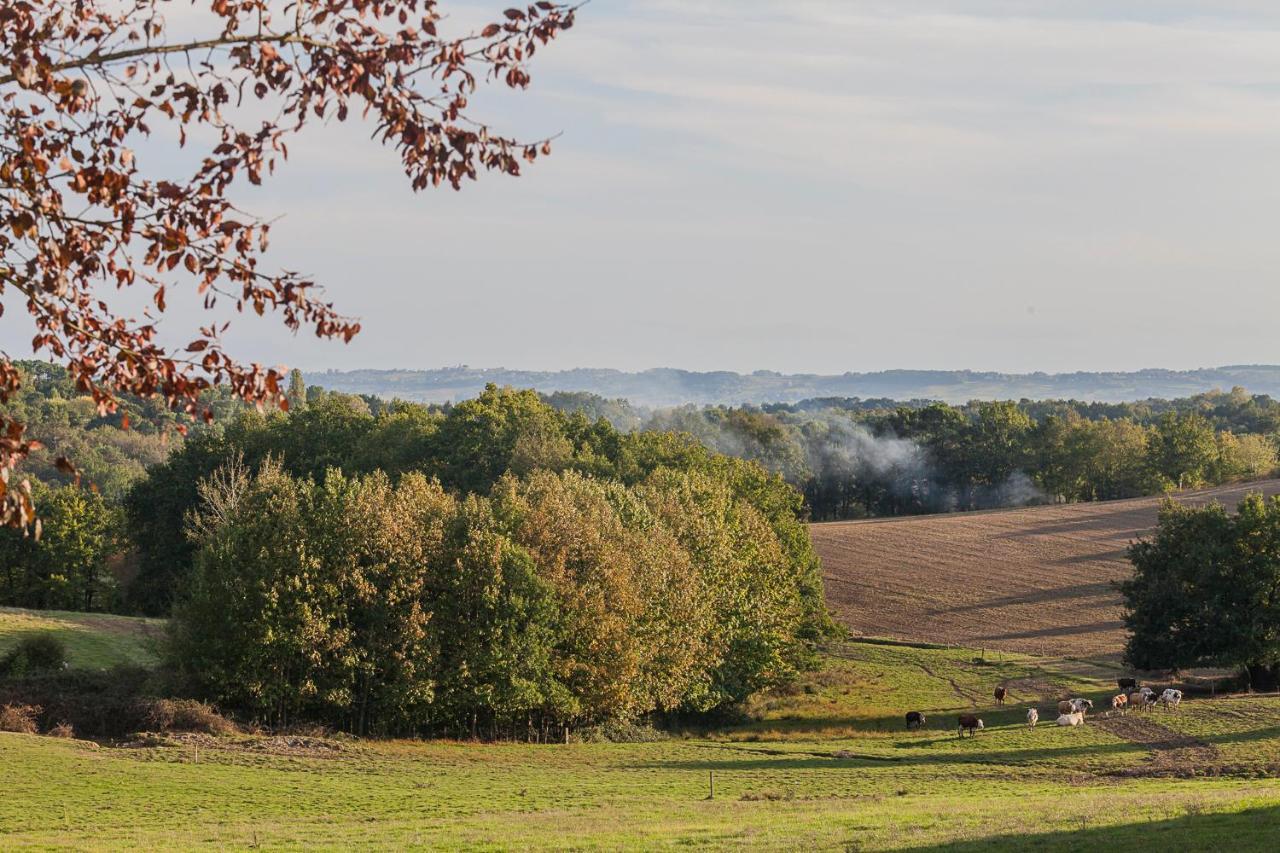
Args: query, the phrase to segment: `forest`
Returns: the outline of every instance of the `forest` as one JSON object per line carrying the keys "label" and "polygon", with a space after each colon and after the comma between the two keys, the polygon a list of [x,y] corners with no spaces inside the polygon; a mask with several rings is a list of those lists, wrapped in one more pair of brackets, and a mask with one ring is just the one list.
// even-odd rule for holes
{"label": "forest", "polygon": [[918,400],[901,403],[884,399],[826,398],[757,407],[691,407],[650,410],[585,394],[559,393],[546,397],[554,407],[607,419],[625,429],[674,431],[689,434],[717,452],[752,460],[777,473],[803,494],[810,519],[820,521],[981,509],[1029,504],[1119,499],[1267,476],[1277,468],[1277,441],[1280,436],[1280,401],[1237,388],[1179,399],[1112,404],[1069,401],[972,402],[961,406]]}
{"label": "forest", "polygon": [[[802,498],[779,477],[749,461],[714,453],[686,435],[653,431],[619,432],[606,421],[557,411],[532,392],[490,387],[478,398],[444,409],[370,401],[294,386],[288,412],[230,407],[227,416],[201,428],[149,418],[147,409],[124,410],[114,422],[77,422],[86,449],[109,448],[104,433],[136,432],[147,446],[168,442],[167,452],[125,489],[102,490],[92,481],[97,459],[50,464],[57,477],[37,488],[45,530],[38,540],[15,531],[0,532],[0,605],[170,615],[164,653],[172,690],[277,726],[305,719],[360,733],[493,736],[531,727],[540,732],[650,714],[714,714],[810,665],[815,642],[834,631],[823,602],[819,565],[806,533]],[[47,383],[46,405],[30,400],[26,412],[36,434],[63,411],[64,387]]]}
{"label": "forest", "polygon": [[[256,476],[266,464],[300,489],[322,486],[333,471],[357,481],[380,472],[396,485],[405,474],[420,474],[455,500],[473,496],[491,502],[504,478],[526,479],[537,472],[577,475],[630,491],[664,471],[712,473],[764,511],[781,542],[788,542],[797,576],[817,588],[811,553],[797,544],[805,521],[917,514],[1013,505],[1122,498],[1266,476],[1277,468],[1280,402],[1236,388],[1188,398],[1109,404],[1068,401],[975,402],[958,407],[936,402],[826,398],[763,407],[647,409],[581,392],[538,394],[492,388],[464,404],[426,405],[332,392],[292,377],[289,412],[258,412],[224,394],[206,396],[216,417],[208,425],[171,413],[153,401],[125,397],[117,413],[103,417],[60,368],[26,361],[24,387],[8,408],[29,423],[31,435],[45,445],[24,466],[43,509],[43,535],[38,542],[15,531],[0,531],[0,604],[165,615],[190,577],[200,547],[189,520],[200,511],[202,486],[233,462]],[[813,609],[821,593],[808,590]]]}

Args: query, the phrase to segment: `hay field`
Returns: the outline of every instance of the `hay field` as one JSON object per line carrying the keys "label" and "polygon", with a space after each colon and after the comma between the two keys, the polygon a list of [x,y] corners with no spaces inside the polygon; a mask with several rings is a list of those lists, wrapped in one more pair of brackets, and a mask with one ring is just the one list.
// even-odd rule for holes
{"label": "hay field", "polygon": [[[1144,499],[882,520],[814,524],[810,529],[815,548],[823,560],[828,603],[839,620],[856,634],[1040,654],[1103,658],[1119,657],[1124,641],[1120,598],[1112,586],[1131,571],[1124,552],[1129,543],[1153,529],[1161,498]],[[1280,494],[1280,479],[1183,493],[1176,498],[1193,504],[1217,500],[1232,508],[1249,491]]]}

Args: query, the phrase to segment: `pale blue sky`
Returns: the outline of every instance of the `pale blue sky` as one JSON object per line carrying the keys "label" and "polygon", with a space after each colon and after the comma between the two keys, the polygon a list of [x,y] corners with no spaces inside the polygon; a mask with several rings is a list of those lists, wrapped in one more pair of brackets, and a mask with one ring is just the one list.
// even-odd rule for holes
{"label": "pale blue sky", "polygon": [[[269,260],[317,274],[338,306],[363,319],[366,332],[346,348],[243,321],[229,338],[245,356],[310,368],[477,366],[731,369],[829,373],[899,367],[1061,371],[1280,362],[1280,4],[1265,2],[831,0],[593,0],[573,31],[538,57],[529,93],[477,99],[481,113],[527,138],[563,131],[554,156],[515,181],[492,177],[463,192],[409,193],[393,155],[369,142],[367,127],[338,128],[300,140],[283,175],[245,201],[258,214],[283,215]],[[503,5],[469,1],[457,17]]]}

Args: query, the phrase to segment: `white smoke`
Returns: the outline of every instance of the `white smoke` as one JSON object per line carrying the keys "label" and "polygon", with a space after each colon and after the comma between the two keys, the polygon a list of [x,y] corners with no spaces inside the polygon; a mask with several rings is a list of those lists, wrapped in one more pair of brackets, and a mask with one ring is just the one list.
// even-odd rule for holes
{"label": "white smoke", "polygon": [[691,434],[711,451],[756,461],[802,489],[809,480],[856,483],[873,491],[882,490],[892,495],[901,512],[942,512],[960,509],[981,509],[1029,505],[1049,500],[1025,472],[1016,471],[997,486],[976,486],[961,493],[941,477],[928,449],[915,441],[891,435],[878,435],[843,412],[831,410],[798,414],[792,413],[770,419],[780,427],[765,442],[730,425],[719,411],[687,406],[655,411],[644,428],[650,430],[672,430]]}

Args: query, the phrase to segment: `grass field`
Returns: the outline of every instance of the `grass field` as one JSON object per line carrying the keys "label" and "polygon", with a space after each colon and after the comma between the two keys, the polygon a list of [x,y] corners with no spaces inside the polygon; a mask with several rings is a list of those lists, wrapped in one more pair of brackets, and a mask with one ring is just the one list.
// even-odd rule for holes
{"label": "grass field", "polygon": [[148,664],[154,662],[154,642],[161,630],[162,621],[100,614],[24,610],[0,607],[0,656],[28,635],[52,633],[66,644],[71,666],[96,669],[125,664]]}
{"label": "grass field", "polygon": [[[1131,572],[1124,552],[1129,543],[1154,528],[1160,498],[883,520],[810,525],[812,540],[823,561],[828,602],[838,619],[858,635],[945,643],[1053,655],[1117,658],[1124,644],[1120,599],[1112,584]],[[1220,501],[1232,508],[1248,492],[1280,493],[1280,479],[1182,494],[1177,498],[1190,502]]]}
{"label": "grass field", "polygon": [[[979,663],[971,650],[850,643],[831,648],[826,666],[783,692],[757,697],[744,724],[647,743],[537,746],[335,740],[302,737],[180,736],[114,746],[0,733],[0,831],[6,848],[216,847],[225,848],[643,848],[666,847],[780,849],[1081,849],[1098,844],[1164,842],[1179,850],[1208,849],[1229,836],[1232,850],[1272,850],[1280,819],[1280,696],[1187,701],[1181,710],[1095,720],[1077,729],[1022,724],[1028,702],[1047,710],[1060,695],[1106,696],[1117,671],[1103,666],[1020,655]],[[978,737],[958,739],[954,714],[976,708],[987,723]],[[930,721],[919,733],[903,731],[902,712],[924,710]],[[1006,710],[989,709],[991,688],[1008,682],[1012,696]]]}
{"label": "grass field", "polygon": [[[889,522],[816,526],[813,537],[827,564],[829,597],[837,614],[858,631],[925,641],[969,640],[968,648],[862,641],[828,647],[821,669],[747,702],[741,721],[640,743],[504,744],[363,741],[306,735],[142,736],[129,743],[99,743],[0,732],[0,847],[7,849],[350,849],[578,849],[1083,850],[1102,846],[1189,850],[1271,851],[1280,837],[1280,695],[1188,699],[1178,711],[1094,715],[1079,729],[1054,726],[1057,699],[1084,695],[1103,708],[1120,674],[1118,605],[1109,584],[1127,570],[1120,551],[1154,520],[1154,500]],[[149,661],[160,623],[111,617],[0,610],[0,651],[33,632],[53,630],[65,639],[77,667]],[[956,715],[977,711],[987,724],[976,738],[957,738]],[[923,710],[929,721],[920,731],[905,732],[903,714]],[[1040,707],[1044,722],[1032,731],[1024,723],[1027,706]],[[1008,705],[991,708],[994,686],[1008,686]],[[1194,497],[1234,501],[1242,492],[1218,490]]]}

